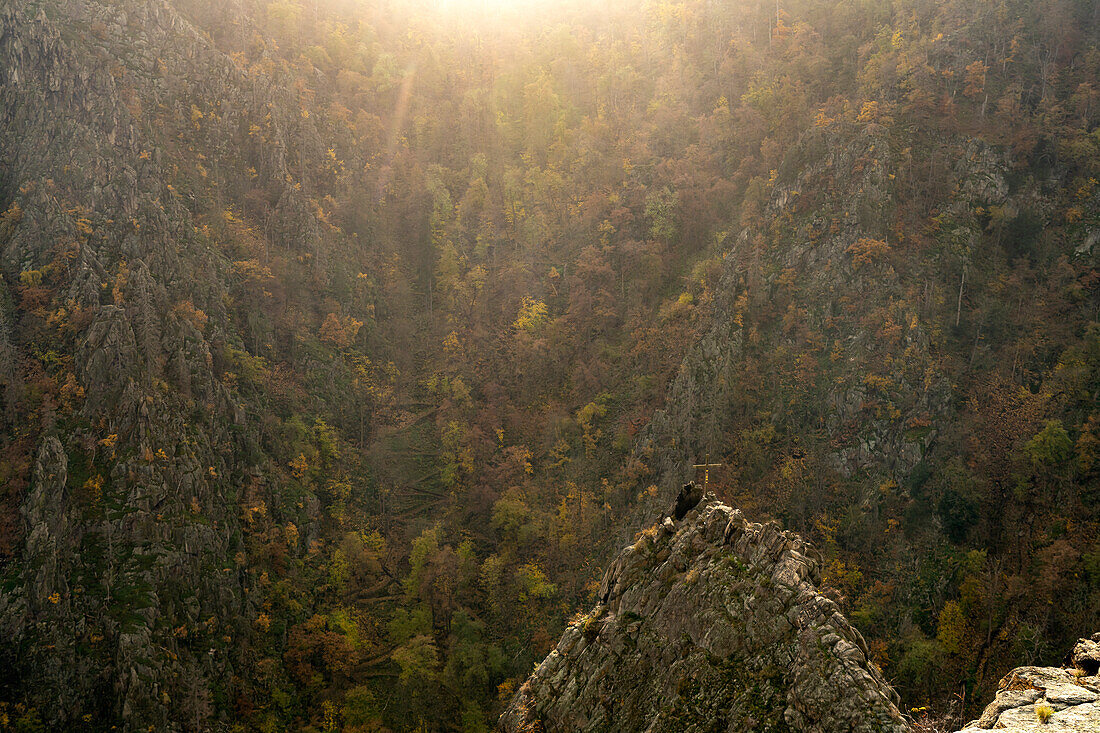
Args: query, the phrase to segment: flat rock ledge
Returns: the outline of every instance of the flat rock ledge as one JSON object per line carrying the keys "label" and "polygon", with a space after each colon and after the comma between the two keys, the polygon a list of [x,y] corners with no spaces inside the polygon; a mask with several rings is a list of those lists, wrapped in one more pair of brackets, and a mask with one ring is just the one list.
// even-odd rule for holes
{"label": "flat rock ledge", "polygon": [[1050,733],[1100,733],[1100,632],[1087,639],[1080,639],[1071,653],[1069,666],[1065,668],[1041,667],[1019,667],[1000,680],[994,701],[987,706],[979,719],[968,724],[960,733],[974,733],[981,730],[995,729],[1015,733],[1035,732]]}
{"label": "flat rock ledge", "polygon": [[835,602],[819,593],[819,564],[812,549],[796,535],[780,530],[776,524],[756,525],[709,493],[678,522],[670,517],[639,534],[634,544],[624,549],[604,575],[596,608],[571,623],[556,646],[518,691],[497,725],[503,733],[577,731],[801,731],[814,732],[909,731],[897,708],[897,697],[870,659],[863,638],[841,614]]}

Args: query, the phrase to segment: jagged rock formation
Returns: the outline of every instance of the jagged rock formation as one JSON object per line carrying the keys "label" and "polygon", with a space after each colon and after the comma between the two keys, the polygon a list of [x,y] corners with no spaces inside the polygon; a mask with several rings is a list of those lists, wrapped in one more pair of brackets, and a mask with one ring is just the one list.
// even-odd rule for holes
{"label": "jagged rock formation", "polygon": [[[5,696],[24,693],[52,728],[109,720],[128,728],[176,730],[182,717],[196,731],[211,725],[213,687],[233,678],[261,595],[242,567],[237,492],[261,461],[239,399],[225,378],[227,348],[240,341],[226,311],[231,266],[200,225],[213,207],[205,179],[239,190],[250,176],[242,156],[278,202],[269,217],[273,239],[302,250],[315,246],[314,223],[288,178],[282,123],[296,125],[303,145],[313,138],[270,75],[246,73],[216,48],[175,3],[159,2],[54,2],[5,4],[0,14],[0,211],[0,379],[6,416],[1,430],[22,440],[36,460],[23,496],[14,490],[4,506],[14,562],[5,555],[0,596],[0,686]],[[68,384],[65,403],[19,413],[20,405],[34,404],[30,368],[38,369],[34,341],[50,344],[59,366],[57,379]],[[276,130],[271,143],[249,156],[244,130],[257,114],[270,115]],[[204,150],[190,179],[180,172],[187,148]]]}
{"label": "jagged rock formation", "polygon": [[841,614],[836,604],[817,589],[820,578],[812,547],[773,524],[755,524],[709,494],[678,523],[670,517],[645,532],[618,556],[602,580],[599,605],[569,626],[558,645],[520,689],[498,724],[501,731],[746,731],[908,731],[898,709],[896,695],[870,660],[862,637]]}
{"label": "jagged rock formation", "polygon": [[1000,681],[995,700],[986,707],[979,719],[970,723],[960,733],[968,733],[980,730],[995,729],[1019,733],[1031,731],[1058,731],[1080,733],[1095,733],[1100,727],[1100,632],[1089,639],[1081,639],[1074,648],[1067,668],[1022,667],[1013,670]]}
{"label": "jagged rock formation", "polygon": [[[745,228],[730,245],[709,329],[692,345],[668,395],[637,443],[636,454],[652,469],[661,491],[652,499],[659,508],[690,471],[694,456],[714,451],[744,409],[746,376],[760,351],[779,357],[768,368],[786,371],[790,333],[771,331],[767,319],[753,327],[752,314],[775,304],[761,292],[783,292],[780,275],[798,273],[792,303],[803,309],[802,319],[837,325],[846,360],[837,360],[830,377],[808,389],[785,394],[768,392],[773,402],[763,402],[774,428],[790,427],[800,444],[809,447],[822,435],[828,435],[819,452],[825,458],[817,469],[847,476],[877,468],[898,476],[908,474],[935,440],[935,431],[910,431],[905,424],[924,414],[943,414],[950,400],[950,387],[929,353],[932,344],[927,325],[915,317],[909,320],[905,337],[892,347],[853,320],[838,317],[847,299],[858,299],[867,310],[912,286],[906,279],[931,276],[926,262],[907,273],[888,266],[869,268],[852,260],[851,247],[862,238],[885,236],[887,206],[896,205],[888,171],[900,164],[884,130],[873,125],[864,130],[808,130],[789,158],[799,164],[785,165],[760,221],[782,221],[795,207],[809,210],[784,235],[783,246],[759,251],[759,241],[768,227],[755,223]],[[975,143],[975,153],[951,175],[966,194],[955,206],[974,200],[1004,200],[1005,162]],[[899,420],[866,415],[864,408],[875,392],[862,378],[889,364]],[[882,352],[907,349],[905,359],[882,359]],[[763,338],[773,345],[763,349],[750,343]]]}

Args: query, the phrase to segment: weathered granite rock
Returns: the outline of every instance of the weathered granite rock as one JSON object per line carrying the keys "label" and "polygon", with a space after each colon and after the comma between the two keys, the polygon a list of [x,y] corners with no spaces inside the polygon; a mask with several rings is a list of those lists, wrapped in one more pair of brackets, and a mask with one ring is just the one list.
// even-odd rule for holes
{"label": "weathered granite rock", "polygon": [[1084,670],[1091,675],[1096,675],[1100,670],[1100,632],[1093,635],[1091,639],[1080,639],[1071,653],[1071,662],[1074,667]]}
{"label": "weathered granite rock", "polygon": [[754,524],[709,494],[679,522],[669,518],[640,534],[636,542],[621,552],[603,578],[598,606],[568,627],[558,645],[519,690],[498,724],[507,733],[526,731],[907,731],[894,693],[869,658],[862,636],[844,619],[835,603],[818,592],[820,577],[813,550],[798,537],[771,524]]}
{"label": "weathered granite rock", "polygon": [[[995,699],[985,709],[979,719],[968,724],[960,733],[970,733],[980,730],[995,729],[1021,733],[1028,731],[1058,731],[1080,733],[1100,731],[1100,679],[1097,675],[1100,633],[1089,639],[1081,639],[1074,648],[1070,658],[1071,666],[1066,668],[1021,667],[1012,671],[1000,681]],[[1048,716],[1044,721],[1042,713],[1044,709]]]}

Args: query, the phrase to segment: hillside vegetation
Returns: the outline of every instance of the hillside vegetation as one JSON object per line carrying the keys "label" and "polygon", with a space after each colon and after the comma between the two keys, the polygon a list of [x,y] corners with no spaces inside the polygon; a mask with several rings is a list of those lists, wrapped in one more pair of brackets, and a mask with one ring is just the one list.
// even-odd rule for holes
{"label": "hillside vegetation", "polygon": [[485,731],[580,608],[591,607],[608,554],[656,517],[705,455],[718,464],[709,487],[755,520],[773,518],[821,548],[826,581],[908,711],[962,722],[1013,665],[1051,663],[1100,622],[1100,6],[1089,0],[744,0],[530,0],[515,3],[376,0],[23,0],[0,8],[0,729]]}

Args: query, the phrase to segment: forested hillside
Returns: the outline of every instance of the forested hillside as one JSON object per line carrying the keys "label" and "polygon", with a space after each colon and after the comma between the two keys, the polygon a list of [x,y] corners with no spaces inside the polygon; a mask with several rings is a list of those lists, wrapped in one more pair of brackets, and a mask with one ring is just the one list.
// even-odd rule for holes
{"label": "forested hillside", "polygon": [[727,0],[223,0],[21,0],[0,6],[0,729],[485,731],[576,612],[592,605],[600,572],[622,540],[651,523],[705,456],[725,466],[710,473],[711,489],[758,521],[772,517],[821,548],[828,582],[908,711],[959,722],[991,696],[1002,673],[1023,663],[1052,663],[1100,622],[1100,10],[1091,0]]}

